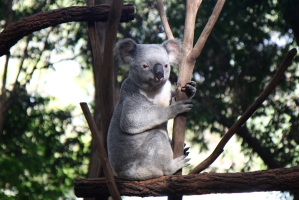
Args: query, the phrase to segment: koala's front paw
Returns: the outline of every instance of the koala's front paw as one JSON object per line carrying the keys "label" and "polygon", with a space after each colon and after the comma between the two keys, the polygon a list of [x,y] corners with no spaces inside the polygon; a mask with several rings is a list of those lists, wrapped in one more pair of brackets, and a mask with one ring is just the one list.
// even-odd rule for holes
{"label": "koala's front paw", "polygon": [[191,81],[187,83],[186,84],[183,88],[182,86],[182,91],[185,92],[189,99],[190,99],[195,95],[196,91],[196,83],[195,81]]}
{"label": "koala's front paw", "polygon": [[192,108],[193,107],[192,102],[191,100],[187,100],[175,101],[175,99],[173,96],[172,100],[171,105],[170,107],[172,112],[175,116],[173,116],[174,118],[177,114],[178,114],[190,111]]}

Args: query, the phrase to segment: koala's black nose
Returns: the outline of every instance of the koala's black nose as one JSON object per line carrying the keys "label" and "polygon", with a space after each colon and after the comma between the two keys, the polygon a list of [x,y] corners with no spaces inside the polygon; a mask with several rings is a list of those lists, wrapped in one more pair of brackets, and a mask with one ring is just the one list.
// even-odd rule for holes
{"label": "koala's black nose", "polygon": [[153,71],[156,79],[156,81],[162,80],[164,77],[164,70],[162,65],[161,64],[158,64],[154,65]]}

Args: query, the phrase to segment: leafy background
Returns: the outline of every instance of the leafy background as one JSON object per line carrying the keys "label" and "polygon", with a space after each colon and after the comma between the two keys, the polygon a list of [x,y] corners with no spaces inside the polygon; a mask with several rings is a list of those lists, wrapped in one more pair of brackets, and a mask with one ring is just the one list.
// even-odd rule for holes
{"label": "leafy background", "polygon": [[[0,199],[75,199],[72,190],[75,177],[84,177],[90,173],[91,137],[77,103],[86,99],[93,107],[94,86],[92,82],[92,58],[89,46],[87,24],[83,23],[67,23],[41,30],[23,38],[11,50],[8,66],[8,74],[4,74],[5,55],[1,59],[1,78],[7,77],[6,92],[1,92],[1,98],[5,97],[4,110],[1,114],[3,125],[0,135]],[[192,146],[192,155],[207,154],[218,140],[263,90],[276,71],[288,50],[298,46],[299,36],[299,0],[232,0],[227,2],[196,64],[193,77],[197,84],[197,93],[194,99],[194,108],[188,115],[187,143]],[[299,121],[298,56],[297,56],[274,92],[263,104],[254,115],[237,133],[231,145],[242,155],[241,159],[226,149],[221,159],[227,165],[213,165],[206,171],[223,172],[248,171],[253,170],[295,166],[299,163]],[[135,4],[137,14],[135,21],[120,24],[118,38],[131,37],[139,43],[161,43],[166,39],[154,1],[136,1],[126,1]],[[0,30],[4,29],[9,23],[42,11],[77,5],[85,5],[85,1],[41,1],[29,0],[17,1],[5,0],[0,2]],[[177,0],[164,1],[167,11],[167,15],[175,37],[182,38],[185,15],[185,1]],[[211,13],[216,1],[203,1],[198,14],[195,32],[195,39],[199,36]],[[63,75],[67,77],[67,73],[77,70],[74,78],[76,85],[67,84],[68,78],[50,91],[50,84],[61,75],[57,74],[67,63],[73,67]],[[72,98],[71,103],[61,104],[52,91],[63,91],[65,99],[75,93],[80,95]],[[127,68],[119,66],[117,79],[120,84],[127,75]],[[173,69],[171,80],[175,84],[177,77],[177,70]],[[291,196],[285,195],[286,199],[296,199],[299,195],[294,191]],[[46,78],[53,74],[52,82]]]}

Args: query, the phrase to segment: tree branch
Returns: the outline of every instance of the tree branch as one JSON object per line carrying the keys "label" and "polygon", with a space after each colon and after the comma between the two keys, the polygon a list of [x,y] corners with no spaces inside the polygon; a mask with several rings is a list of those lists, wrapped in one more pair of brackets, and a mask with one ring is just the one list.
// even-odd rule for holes
{"label": "tree branch", "polygon": [[[258,155],[263,161],[267,166],[270,169],[278,168],[283,167],[274,157],[268,148],[264,147],[259,140],[250,133],[246,125],[246,124],[240,128],[236,133],[239,137],[240,137],[251,147],[253,151],[257,153]],[[220,110],[213,106],[212,100],[208,97],[201,97],[201,100],[198,100],[200,98],[196,95],[194,98],[197,100],[203,102],[203,104],[211,109],[213,114],[216,116],[217,120],[218,123],[228,128],[229,129],[234,123],[235,122],[231,120],[226,117],[226,116],[222,114]]]}
{"label": "tree branch", "polygon": [[[174,193],[178,195],[196,195],[216,193],[240,193],[244,192],[267,191],[299,190],[299,166],[289,168],[283,168],[253,172],[235,173],[205,173],[181,176],[179,175],[164,176],[159,178],[142,181],[129,181],[116,179],[116,183],[121,195],[130,196],[139,196],[143,197],[148,196],[163,196],[170,195]],[[82,179],[78,178],[75,182],[75,195],[78,197],[108,196],[109,194],[104,178],[90,179]]]}
{"label": "tree branch", "polygon": [[5,112],[6,96],[6,91],[7,93],[6,86],[7,74],[9,58],[10,58],[10,54],[7,54],[6,57],[2,79],[2,84],[0,100],[0,140],[2,136],[4,121]]}
{"label": "tree branch", "polygon": [[18,70],[15,80],[13,90],[14,91],[15,86],[18,84],[18,80],[22,70],[23,70],[24,62],[27,57],[28,57],[28,52],[27,54],[28,50],[29,42],[30,42],[32,38],[32,34],[31,34],[27,36],[26,40],[26,44],[21,57],[20,62],[18,69]]}
{"label": "tree branch", "polygon": [[103,168],[105,176],[105,184],[107,184],[107,188],[108,188],[114,200],[121,200],[120,195],[116,186],[112,170],[104,147],[104,143],[103,138],[98,130],[90,112],[88,107],[86,103],[80,103],[80,105],[87,121],[92,134],[94,139],[95,139],[96,146],[100,156],[101,164]]}
{"label": "tree branch", "polygon": [[[0,56],[6,54],[13,45],[16,44],[18,40],[31,33],[48,27],[57,25],[63,23],[75,21],[77,22],[82,21],[107,21],[110,9],[110,5],[96,5],[94,6],[76,6],[58,9],[49,11],[41,12],[31,16],[22,19],[10,24],[10,25],[0,33]],[[133,4],[124,5],[120,21],[122,22],[126,22],[134,19],[134,8]]]}
{"label": "tree branch", "polygon": [[163,0],[156,0],[157,4],[157,8],[159,12],[160,17],[162,22],[163,27],[168,39],[174,39],[174,37],[169,25],[166,14],[165,13],[163,2]]}
{"label": "tree branch", "polygon": [[[187,82],[191,81],[192,74],[195,62],[192,63],[187,60],[189,54],[193,47],[195,23],[197,12],[202,0],[187,0],[186,11],[184,34],[182,54],[182,60],[179,66],[178,78],[176,92],[176,101],[187,99],[187,95],[180,90]],[[178,115],[174,118],[172,138],[173,157],[176,158],[184,154],[185,133],[186,127],[187,117],[187,113],[183,113]],[[168,200],[182,200],[182,196],[176,195],[172,195],[168,197]],[[175,174],[179,175],[182,174],[182,170],[180,170]]]}
{"label": "tree branch", "polygon": [[240,128],[236,133],[239,137],[240,137],[251,147],[253,151],[257,153],[258,155],[263,161],[268,168],[271,169],[283,167],[283,165],[275,159],[270,150],[262,145],[260,140],[259,140],[250,133],[246,125],[246,124]]}
{"label": "tree branch", "polygon": [[229,130],[223,137],[218,144],[212,154],[190,172],[190,174],[194,174],[199,173],[203,170],[205,169],[213,163],[223,151],[223,149],[226,144],[230,139],[238,130],[251,116],[264,101],[271,93],[275,88],[279,81],[282,77],[287,68],[291,63],[294,57],[297,53],[297,49],[293,48],[288,53],[281,66],[273,78],[265,89],[255,101],[245,112]]}
{"label": "tree branch", "polygon": [[207,40],[207,39],[211,32],[220,14],[225,2],[225,0],[218,0],[210,17],[206,25],[194,47],[191,53],[189,58],[191,61],[195,61],[200,54]]}
{"label": "tree branch", "polygon": [[[187,6],[185,24],[184,36],[183,45],[183,50],[182,61],[179,67],[178,79],[176,93],[176,100],[179,101],[187,98],[185,93],[181,92],[181,88],[189,81],[191,80],[193,68],[194,68],[194,62],[192,66],[192,64],[187,62],[187,57],[193,46],[194,33],[196,14],[199,7],[201,3],[201,0],[187,0]],[[174,158],[178,157],[183,155],[185,132],[187,114],[183,113],[178,115],[174,120],[173,135],[172,145],[174,154]],[[191,67],[191,72],[190,70]]]}

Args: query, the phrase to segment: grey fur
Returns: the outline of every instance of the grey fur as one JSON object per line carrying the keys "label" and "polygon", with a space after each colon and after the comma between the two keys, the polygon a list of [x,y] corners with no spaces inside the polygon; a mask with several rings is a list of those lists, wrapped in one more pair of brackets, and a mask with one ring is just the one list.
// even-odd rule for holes
{"label": "grey fur", "polygon": [[[181,44],[178,40],[169,40],[160,45],[158,44],[136,44],[132,39],[124,39],[116,45],[115,54],[123,64],[130,67],[129,76],[123,83],[120,92],[120,98],[115,110],[109,127],[108,136],[108,154],[110,163],[115,174],[118,178],[132,180],[142,180],[154,178],[166,175],[171,175],[183,167],[187,166],[187,160],[185,155],[178,158],[174,159],[167,131],[167,121],[172,118],[181,113],[191,111],[192,105],[190,100],[179,101],[171,100],[171,91],[170,84],[168,80],[170,73],[170,65],[178,64],[180,60]],[[193,96],[196,90],[192,83],[185,88]]]}

